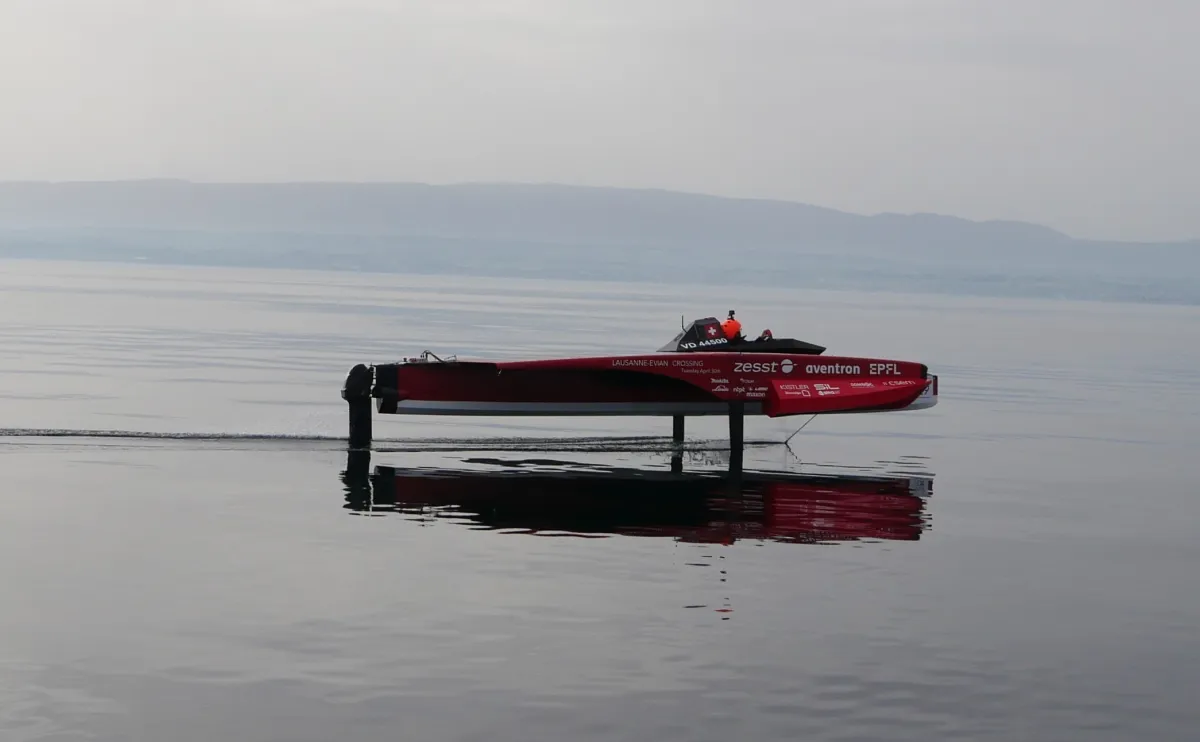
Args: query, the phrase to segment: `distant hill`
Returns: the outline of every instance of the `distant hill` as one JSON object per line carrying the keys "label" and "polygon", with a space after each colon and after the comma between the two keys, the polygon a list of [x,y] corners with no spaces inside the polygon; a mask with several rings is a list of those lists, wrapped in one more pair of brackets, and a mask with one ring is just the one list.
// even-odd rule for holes
{"label": "distant hill", "polygon": [[492,184],[429,185],[416,183],[199,183],[177,180],[73,182],[0,182],[0,227],[130,229],[333,233],[541,241],[565,244],[630,243],[786,246],[808,244],[892,246],[950,244],[981,247],[1010,247],[1016,244],[1064,245],[1080,241],[1041,225],[1011,221],[975,221],[935,214],[882,214],[865,216],[795,202],[731,198],[660,190],[607,188],[558,185]]}
{"label": "distant hill", "polygon": [[[0,256],[116,260],[136,259],[170,263],[636,280],[773,283],[834,287],[932,290],[949,282],[973,282],[976,290],[1075,296],[1080,292],[1056,288],[1065,274],[1121,285],[1115,295],[1144,295],[1148,280],[1179,281],[1180,272],[1200,267],[1200,243],[1144,244],[1078,240],[1043,226],[1013,221],[975,221],[933,214],[858,215],[794,202],[730,198],[657,190],[509,184],[430,185],[411,183],[371,184],[335,183],[216,184],[172,180],[97,182],[0,182]],[[1150,292],[1161,300],[1173,300],[1182,289],[1158,286]]]}
{"label": "distant hill", "polygon": [[798,203],[728,198],[666,191],[548,185],[472,184],[437,186],[418,184],[285,183],[277,184],[213,184],[171,180],[43,183],[32,182],[0,183],[0,226],[118,228],[185,230],[323,232],[571,242],[625,242],[783,245],[818,241],[845,244],[969,241],[976,244],[1010,244],[1013,240],[1060,243],[1070,238],[1045,227],[1017,222],[977,222],[930,214],[862,216]]}

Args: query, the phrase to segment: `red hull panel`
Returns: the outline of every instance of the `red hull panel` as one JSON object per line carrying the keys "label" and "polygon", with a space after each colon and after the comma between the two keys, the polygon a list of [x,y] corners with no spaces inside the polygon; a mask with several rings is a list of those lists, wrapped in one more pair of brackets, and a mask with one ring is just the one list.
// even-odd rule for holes
{"label": "red hull panel", "polygon": [[914,379],[879,381],[851,381],[836,379],[827,379],[820,381],[799,382],[789,381],[772,381],[764,409],[765,414],[772,417],[789,415],[829,413],[851,411],[862,408],[879,409],[902,408],[911,405],[932,384],[932,380]]}
{"label": "red hull panel", "polygon": [[391,399],[380,399],[380,412],[426,414],[630,415],[727,414],[730,402],[746,403],[746,413],[774,416],[889,410],[936,404],[936,377],[930,377],[925,364],[874,358],[794,356],[769,353],[654,353],[643,355],[487,363],[424,361],[377,367],[377,386],[393,390]]}

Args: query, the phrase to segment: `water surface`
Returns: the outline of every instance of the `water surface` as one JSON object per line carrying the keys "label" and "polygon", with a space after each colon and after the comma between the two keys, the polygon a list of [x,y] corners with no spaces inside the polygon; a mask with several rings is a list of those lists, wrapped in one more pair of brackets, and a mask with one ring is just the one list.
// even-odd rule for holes
{"label": "water surface", "polygon": [[[1200,440],[1200,313],[1192,307],[766,289],[749,295],[698,287],[9,261],[0,272],[0,485],[0,585],[0,739],[194,740],[865,739],[1193,740],[1200,637],[1195,441]],[[747,482],[725,481],[722,420],[689,421],[684,482],[670,476],[669,420],[378,418],[371,462],[348,462],[340,384],[349,366],[421,352],[509,358],[656,349],[687,319],[734,309],[747,327],[826,344],[830,353],[923,360],[941,377],[941,405],[925,412],[815,419],[783,446],[803,420],[748,421]]]}

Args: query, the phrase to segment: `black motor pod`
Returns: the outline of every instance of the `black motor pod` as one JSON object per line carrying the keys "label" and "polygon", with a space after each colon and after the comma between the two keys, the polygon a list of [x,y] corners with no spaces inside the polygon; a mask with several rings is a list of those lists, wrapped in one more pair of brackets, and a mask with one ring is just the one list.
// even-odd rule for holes
{"label": "black motor pod", "polygon": [[351,368],[346,377],[341,393],[342,398],[347,401],[360,398],[370,398],[373,379],[373,372],[371,367],[360,363]]}

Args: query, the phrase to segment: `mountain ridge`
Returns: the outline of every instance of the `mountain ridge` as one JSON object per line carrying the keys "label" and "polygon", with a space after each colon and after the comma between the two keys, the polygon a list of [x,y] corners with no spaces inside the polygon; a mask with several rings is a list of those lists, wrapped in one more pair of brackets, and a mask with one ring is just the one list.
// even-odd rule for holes
{"label": "mountain ridge", "polygon": [[1200,243],[1087,242],[1036,224],[1001,220],[982,222],[928,213],[859,215],[796,202],[736,198],[656,189],[625,189],[547,184],[462,184],[298,182],[214,184],[172,180],[0,183],[0,259],[66,260],[116,263],[569,280],[685,284],[735,295],[763,286],[821,289],[1075,299],[1200,306]]}
{"label": "mountain ridge", "polygon": [[796,201],[715,195],[657,188],[625,188],[552,183],[466,182],[442,185],[416,182],[279,181],[275,182],[215,182],[175,179],[0,181],[0,227],[19,228],[180,229],[184,230],[306,232],[548,240],[565,244],[627,242],[650,244],[713,243],[747,240],[763,246],[818,242],[836,246],[870,246],[960,243],[979,246],[1098,244],[1111,245],[1200,245],[1200,240],[1161,242],[1081,239],[1037,223],[1002,219],[976,220],[933,212],[860,214]]}

